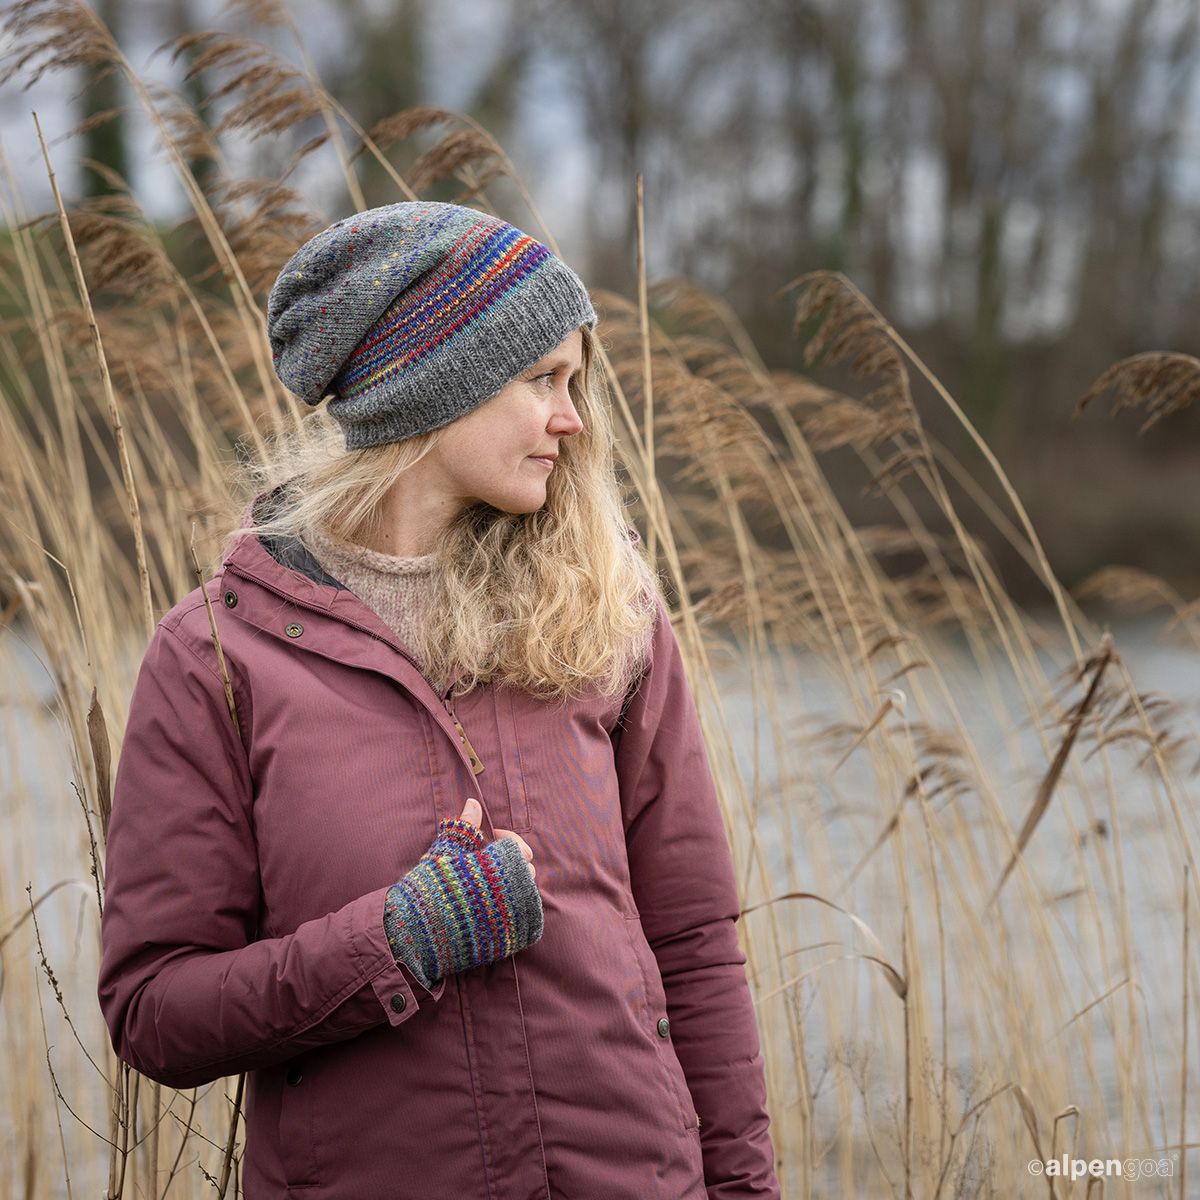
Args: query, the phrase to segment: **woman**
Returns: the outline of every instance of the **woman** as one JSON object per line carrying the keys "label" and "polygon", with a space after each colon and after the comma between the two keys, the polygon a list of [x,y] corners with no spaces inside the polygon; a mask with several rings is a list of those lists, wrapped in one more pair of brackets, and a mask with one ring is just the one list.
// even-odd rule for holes
{"label": "woman", "polygon": [[757,1027],[735,926],[740,909],[732,862],[692,696],[656,577],[623,517],[608,411],[593,358],[595,313],[579,277],[542,245],[501,220],[457,205],[417,202],[379,207],[338,222],[301,247],[280,273],[268,302],[268,331],[279,378],[311,406],[333,396],[254,473],[255,492],[206,591],[221,644],[214,645],[205,598],[197,588],[160,620],[137,677],[117,775],[107,845],[99,999],[117,1055],[153,1080],[185,1088],[248,1071],[244,1184],[247,1199],[367,1200],[411,1196],[505,1200],[691,1200],[778,1196]]}

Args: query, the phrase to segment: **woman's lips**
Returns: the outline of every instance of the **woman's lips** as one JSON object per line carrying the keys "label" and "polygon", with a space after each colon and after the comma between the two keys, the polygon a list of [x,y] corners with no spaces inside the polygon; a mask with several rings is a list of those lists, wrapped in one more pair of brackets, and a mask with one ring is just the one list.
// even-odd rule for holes
{"label": "woman's lips", "polygon": [[529,456],[532,460],[545,466],[549,469],[553,468],[556,462],[552,459],[535,456]]}

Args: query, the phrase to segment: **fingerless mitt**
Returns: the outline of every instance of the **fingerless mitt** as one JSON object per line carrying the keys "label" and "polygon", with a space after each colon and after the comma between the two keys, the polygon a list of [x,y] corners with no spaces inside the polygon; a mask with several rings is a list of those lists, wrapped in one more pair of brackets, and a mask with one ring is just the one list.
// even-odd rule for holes
{"label": "fingerless mitt", "polygon": [[501,960],[538,941],[543,934],[543,908],[535,880],[515,838],[505,837],[486,844],[478,828],[462,818],[450,817],[440,820],[437,836],[415,867],[386,892],[384,923],[394,958],[410,969],[421,985],[430,990],[443,975]]}

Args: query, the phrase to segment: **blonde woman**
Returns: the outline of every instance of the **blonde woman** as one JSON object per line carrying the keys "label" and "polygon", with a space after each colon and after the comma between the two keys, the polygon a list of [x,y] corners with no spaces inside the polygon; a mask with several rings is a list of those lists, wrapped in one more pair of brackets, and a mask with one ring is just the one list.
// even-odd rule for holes
{"label": "blonde woman", "polygon": [[228,536],[221,571],[204,586],[219,626],[219,658],[199,587],[160,620],[137,677],[116,783],[109,831],[99,999],[117,1054],[151,1079],[182,1088],[247,1071],[244,1190],[248,1200],[384,1200],[418,1195],[451,1200],[691,1200],[778,1197],[758,1033],[735,926],[740,899],[696,710],[656,575],[623,515],[608,407],[594,360],[596,315],[578,275],[540,243],[502,220],[462,206],[414,201],[370,210],[337,222],[300,248],[279,274],[268,304],[268,331],[279,378],[316,411],[255,470],[241,525]]}

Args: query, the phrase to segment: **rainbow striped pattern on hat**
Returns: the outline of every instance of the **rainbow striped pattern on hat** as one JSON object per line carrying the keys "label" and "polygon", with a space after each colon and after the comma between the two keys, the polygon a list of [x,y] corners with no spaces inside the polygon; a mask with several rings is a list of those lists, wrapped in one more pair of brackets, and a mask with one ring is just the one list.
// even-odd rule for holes
{"label": "rainbow striped pattern on hat", "polygon": [[577,275],[542,243],[497,217],[460,205],[415,200],[371,209],[335,223],[301,247],[281,271],[268,300],[268,331],[276,373],[290,390],[313,406],[330,394],[329,411],[345,429],[347,449],[397,440],[444,425],[478,406],[582,326],[595,327],[596,317],[587,290]]}
{"label": "rainbow striped pattern on hat", "polygon": [[469,334],[475,322],[486,322],[490,308],[503,301],[507,293],[518,291],[525,280],[551,254],[545,246],[511,226],[496,227],[492,222],[479,221],[457,241],[449,258],[417,286],[397,296],[352,353],[335,379],[338,395],[348,400],[371,391],[390,375],[402,373],[462,333]]}

